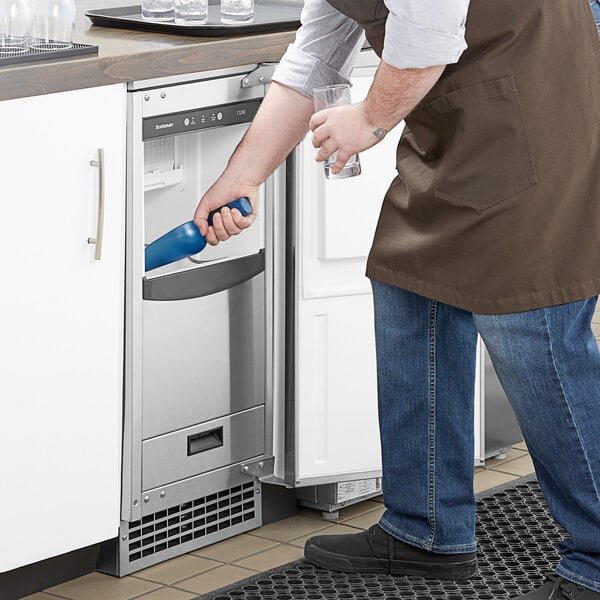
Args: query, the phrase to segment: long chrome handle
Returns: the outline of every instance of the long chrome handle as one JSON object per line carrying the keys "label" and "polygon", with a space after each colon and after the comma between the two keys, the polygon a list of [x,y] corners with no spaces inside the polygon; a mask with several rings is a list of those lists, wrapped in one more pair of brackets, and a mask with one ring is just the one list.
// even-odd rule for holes
{"label": "long chrome handle", "polygon": [[99,169],[99,188],[97,224],[97,232],[95,238],[88,238],[88,244],[96,244],[95,253],[95,260],[100,260],[101,258],[103,237],[104,221],[105,184],[105,171],[104,148],[98,148],[98,160],[94,160],[90,161],[90,165]]}

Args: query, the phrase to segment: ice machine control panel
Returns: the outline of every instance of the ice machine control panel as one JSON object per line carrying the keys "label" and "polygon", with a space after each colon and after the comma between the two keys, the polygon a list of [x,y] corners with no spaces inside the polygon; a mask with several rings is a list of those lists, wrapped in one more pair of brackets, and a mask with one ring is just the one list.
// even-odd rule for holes
{"label": "ice machine control panel", "polygon": [[232,125],[249,122],[253,119],[263,99],[259,98],[245,101],[167,114],[154,117],[143,118],[143,128],[142,132],[143,140],[186,133],[188,132]]}

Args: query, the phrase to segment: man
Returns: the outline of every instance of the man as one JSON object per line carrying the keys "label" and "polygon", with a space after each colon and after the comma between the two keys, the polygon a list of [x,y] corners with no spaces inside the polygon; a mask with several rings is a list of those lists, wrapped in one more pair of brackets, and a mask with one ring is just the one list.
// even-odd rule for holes
{"label": "man", "polygon": [[[258,115],[222,175],[201,200],[194,219],[212,245],[240,232],[254,221],[226,208],[209,230],[205,219],[210,211],[243,194],[255,199],[257,187],[311,128],[319,162],[338,150],[337,170],[349,156],[372,146],[404,118],[407,125],[397,152],[397,175],[385,198],[367,268],[373,287],[385,504],[387,510],[377,525],[358,535],[314,537],[305,544],[306,558],[323,567],[351,572],[386,572],[460,579],[475,573],[475,506],[472,488],[473,386],[477,332],[483,337],[500,379],[518,417],[543,491],[554,516],[569,532],[555,576],[520,599],[600,600],[600,356],[590,325],[600,287],[600,179],[597,175],[600,132],[600,44],[588,0],[460,0],[440,2],[411,0],[306,0],[301,29],[284,57]],[[346,80],[363,31],[382,61],[365,102],[312,114],[311,88]]]}

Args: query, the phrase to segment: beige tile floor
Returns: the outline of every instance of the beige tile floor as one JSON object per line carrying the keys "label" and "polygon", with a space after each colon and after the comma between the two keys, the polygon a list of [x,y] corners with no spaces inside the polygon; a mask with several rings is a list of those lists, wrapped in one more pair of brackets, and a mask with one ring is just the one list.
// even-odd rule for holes
{"label": "beige tile floor", "polygon": [[[99,573],[93,573],[27,597],[27,600],[160,600],[189,600],[257,573],[302,557],[304,541],[313,534],[336,534],[351,533],[367,528],[377,521],[383,510],[382,498],[378,497],[348,507],[340,511],[339,520],[323,521],[319,511],[303,508],[294,516],[168,561],[120,579]],[[480,492],[533,472],[533,467],[525,446],[521,443],[514,446],[503,460],[489,459],[484,467],[475,468],[475,491]],[[600,320],[597,327],[600,336]]]}

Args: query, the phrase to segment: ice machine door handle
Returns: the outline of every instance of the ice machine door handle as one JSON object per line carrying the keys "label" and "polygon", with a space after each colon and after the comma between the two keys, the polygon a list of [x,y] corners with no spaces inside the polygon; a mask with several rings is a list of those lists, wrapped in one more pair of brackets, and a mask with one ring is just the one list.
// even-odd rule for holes
{"label": "ice machine door handle", "polygon": [[211,264],[194,269],[170,274],[150,279],[143,278],[143,299],[157,301],[175,301],[202,297],[217,293],[234,287],[251,279],[264,271],[265,267],[265,260],[264,249],[256,254],[245,256],[219,263]]}
{"label": "ice machine door handle", "polygon": [[[189,221],[173,229],[151,243],[145,248],[145,270],[149,271],[201,252],[205,248],[207,241],[193,221]],[[243,216],[252,215],[252,206],[248,197],[241,197],[227,204],[230,209],[238,209]],[[217,209],[208,215],[208,224],[212,225],[213,215],[222,209]]]}
{"label": "ice machine door handle", "polygon": [[223,446],[223,426],[197,434],[188,436],[187,441],[188,450],[186,455],[191,456],[216,448]]}

